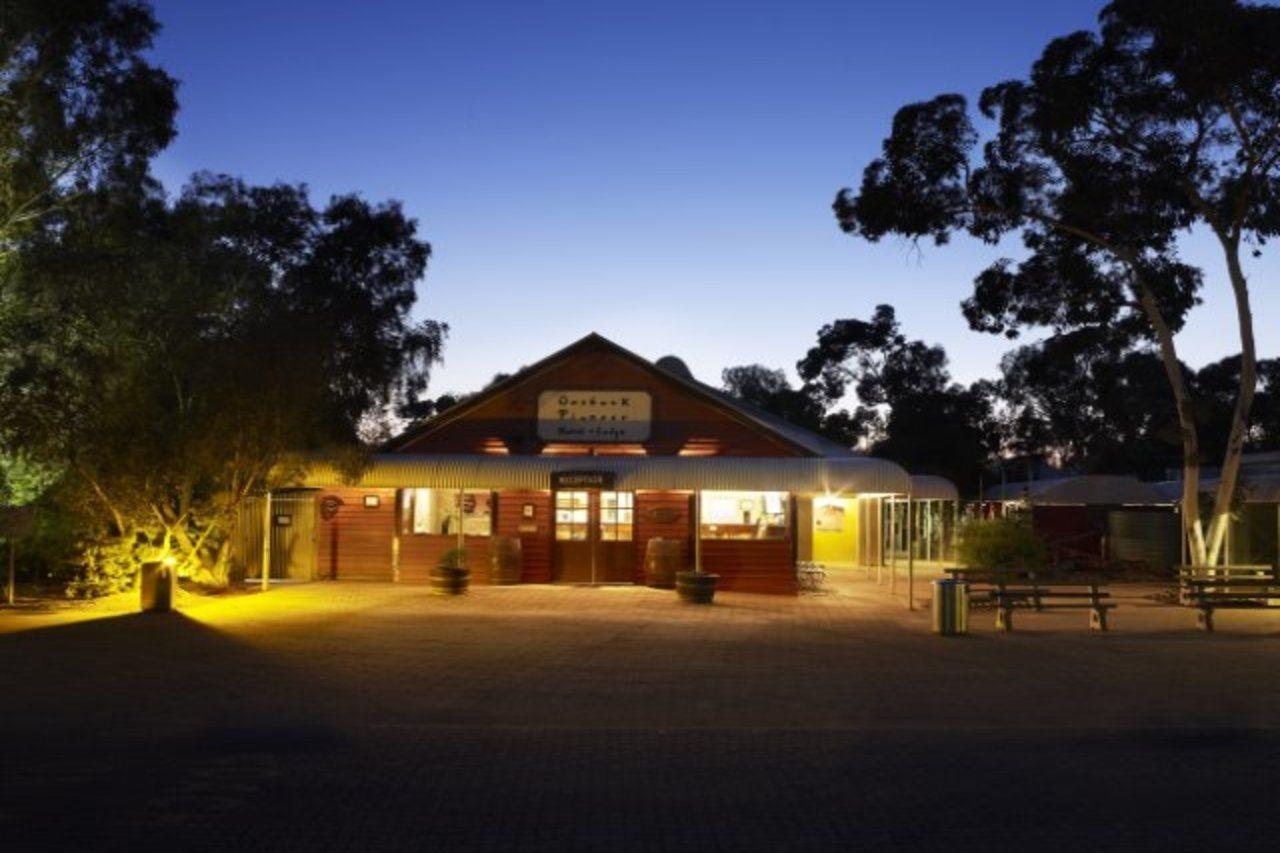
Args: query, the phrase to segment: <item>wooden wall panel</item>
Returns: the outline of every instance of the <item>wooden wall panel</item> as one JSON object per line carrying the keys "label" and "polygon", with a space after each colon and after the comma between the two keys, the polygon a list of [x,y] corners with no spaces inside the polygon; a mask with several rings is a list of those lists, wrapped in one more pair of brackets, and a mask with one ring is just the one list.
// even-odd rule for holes
{"label": "wooden wall panel", "polygon": [[[704,398],[661,373],[603,347],[583,349],[543,369],[518,384],[468,410],[451,422],[446,412],[440,425],[396,448],[403,453],[480,454],[492,449],[500,439],[512,454],[538,454],[544,445],[536,433],[536,410],[539,393],[548,390],[582,390],[609,389],[647,391],[652,397],[652,431],[643,448],[649,455],[674,455],[687,445],[696,445],[706,452],[740,456],[798,456],[811,455],[758,424]],[[607,452],[608,445],[600,445],[601,452]]]}
{"label": "wooden wall panel", "polygon": [[[552,576],[552,512],[551,493],[547,491],[505,491],[499,493],[497,505],[496,532],[503,535],[515,535],[520,536],[523,562],[522,583],[550,583]],[[523,506],[531,503],[534,507],[534,517],[530,519],[523,518]]]}
{"label": "wooden wall panel", "polygon": [[723,590],[775,594],[796,594],[791,540],[703,540],[702,545],[702,563],[704,571],[721,575],[717,587]]}
{"label": "wooden wall panel", "polygon": [[[457,547],[456,535],[401,533],[400,581],[407,583],[427,583],[432,570],[446,551]],[[465,542],[472,583],[487,584],[490,579],[489,546],[490,538],[482,536],[466,536]]]}
{"label": "wooden wall panel", "polygon": [[[321,490],[316,499],[319,503],[317,578],[333,579],[392,580],[392,546],[395,512],[395,489],[328,488]],[[375,508],[364,507],[365,495],[378,495],[381,504]],[[326,511],[326,498],[331,505],[336,498],[336,512]]]}
{"label": "wooden wall panel", "polygon": [[635,582],[642,585],[645,581],[645,566],[646,546],[649,539],[656,538],[676,539],[681,541],[686,567],[692,564],[692,492],[637,492],[635,498],[635,541],[636,547]]}

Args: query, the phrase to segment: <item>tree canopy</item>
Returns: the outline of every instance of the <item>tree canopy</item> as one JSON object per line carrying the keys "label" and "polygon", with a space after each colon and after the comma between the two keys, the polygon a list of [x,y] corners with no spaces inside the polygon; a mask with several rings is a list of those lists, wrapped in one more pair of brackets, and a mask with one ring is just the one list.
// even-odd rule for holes
{"label": "tree canopy", "polygon": [[1183,451],[1188,535],[1197,564],[1215,560],[1226,530],[1226,511],[1217,513],[1206,536],[1198,514],[1200,446],[1195,404],[1178,359],[1175,337],[1200,295],[1204,271],[1181,260],[1178,237],[1194,227],[1212,234],[1222,250],[1222,270],[1232,287],[1240,337],[1240,370],[1217,507],[1230,506],[1256,384],[1256,358],[1248,287],[1241,260],[1242,246],[1258,251],[1280,230],[1280,45],[1280,9],[1228,0],[1116,0],[1101,10],[1099,32],[1076,32],[1050,42],[1025,79],[1001,82],[985,89],[977,102],[981,115],[996,125],[994,135],[982,142],[963,96],[953,93],[900,109],[880,156],[867,166],[859,190],[842,189],[833,206],[844,231],[874,241],[890,235],[945,243],[958,232],[992,243],[1009,234],[1020,235],[1026,253],[1021,259],[1000,259],[979,275],[963,311],[975,329],[1012,335],[1031,326],[1060,332],[1084,328],[1105,328],[1155,342],[1174,401]]}
{"label": "tree canopy", "polygon": [[142,58],[159,28],[148,5],[137,0],[6,0],[0,7],[0,256],[12,249],[14,240],[29,226],[64,200],[106,183],[135,183],[145,176],[149,160],[174,137],[175,81]]}
{"label": "tree canopy", "polygon": [[87,515],[98,519],[128,557],[141,548],[170,553],[221,580],[228,524],[245,496],[275,485],[297,453],[353,448],[395,405],[423,390],[447,331],[439,324],[409,318],[430,251],[397,203],[373,205],[355,196],[338,196],[316,209],[301,185],[250,186],[233,178],[199,174],[173,202],[154,190],[138,195],[103,191],[46,219],[44,227],[28,237],[0,287],[8,308],[0,316],[0,437],[34,461],[62,467],[72,475],[67,488]]}

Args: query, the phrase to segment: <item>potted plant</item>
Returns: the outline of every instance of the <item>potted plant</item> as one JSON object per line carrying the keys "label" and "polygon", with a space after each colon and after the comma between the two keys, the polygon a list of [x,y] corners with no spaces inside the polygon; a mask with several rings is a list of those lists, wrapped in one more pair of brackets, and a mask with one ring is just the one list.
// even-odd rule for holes
{"label": "potted plant", "polygon": [[719,575],[706,573],[696,569],[691,571],[681,571],[676,574],[676,588],[679,596],[683,601],[693,604],[712,604]]}
{"label": "potted plant", "polygon": [[430,574],[431,593],[439,595],[456,596],[467,592],[471,573],[467,567],[467,552],[460,548],[453,548],[442,554],[437,565]]}

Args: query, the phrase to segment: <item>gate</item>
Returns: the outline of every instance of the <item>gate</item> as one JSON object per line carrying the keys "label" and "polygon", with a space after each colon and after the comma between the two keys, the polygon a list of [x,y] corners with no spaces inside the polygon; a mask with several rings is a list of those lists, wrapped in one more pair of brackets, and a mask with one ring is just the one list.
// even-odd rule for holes
{"label": "gate", "polygon": [[[271,555],[270,580],[310,581],[314,579],[317,555],[315,491],[273,493],[271,497]],[[232,546],[232,577],[240,580],[261,579],[263,520],[263,497],[253,497],[246,500],[240,509]]]}

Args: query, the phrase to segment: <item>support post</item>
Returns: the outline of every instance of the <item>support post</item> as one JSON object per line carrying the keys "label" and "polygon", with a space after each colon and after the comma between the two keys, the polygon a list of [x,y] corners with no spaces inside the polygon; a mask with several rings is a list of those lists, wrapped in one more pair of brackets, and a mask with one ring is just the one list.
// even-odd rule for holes
{"label": "support post", "polygon": [[12,606],[16,604],[16,537],[10,535],[8,538],[8,561],[6,591],[6,601],[7,605]]}
{"label": "support post", "polygon": [[[1185,508],[1180,501],[1177,508],[1180,536],[1180,549],[1181,565],[1186,567],[1188,555],[1188,539],[1185,514]],[[1280,506],[1278,506],[1278,513],[1280,513]]]}
{"label": "support post", "polygon": [[400,562],[402,529],[408,492],[404,490],[397,490],[395,494],[391,566],[393,582],[400,582]]}
{"label": "support post", "polygon": [[266,490],[263,499],[263,537],[260,586],[263,591],[269,590],[271,562],[272,553],[271,548],[272,528],[271,490]]}
{"label": "support post", "polygon": [[907,559],[908,563],[907,586],[908,610],[915,610],[914,589],[914,553],[913,542],[915,531],[913,506],[914,502],[912,494],[908,492],[907,501]]}
{"label": "support post", "polygon": [[699,574],[703,572],[702,565],[702,539],[701,535],[702,501],[702,491],[694,489],[694,571]]}
{"label": "support post", "polygon": [[896,500],[891,496],[888,500],[890,525],[889,530],[889,557],[890,579],[890,593],[894,593],[896,589],[896,553],[897,519]]}

